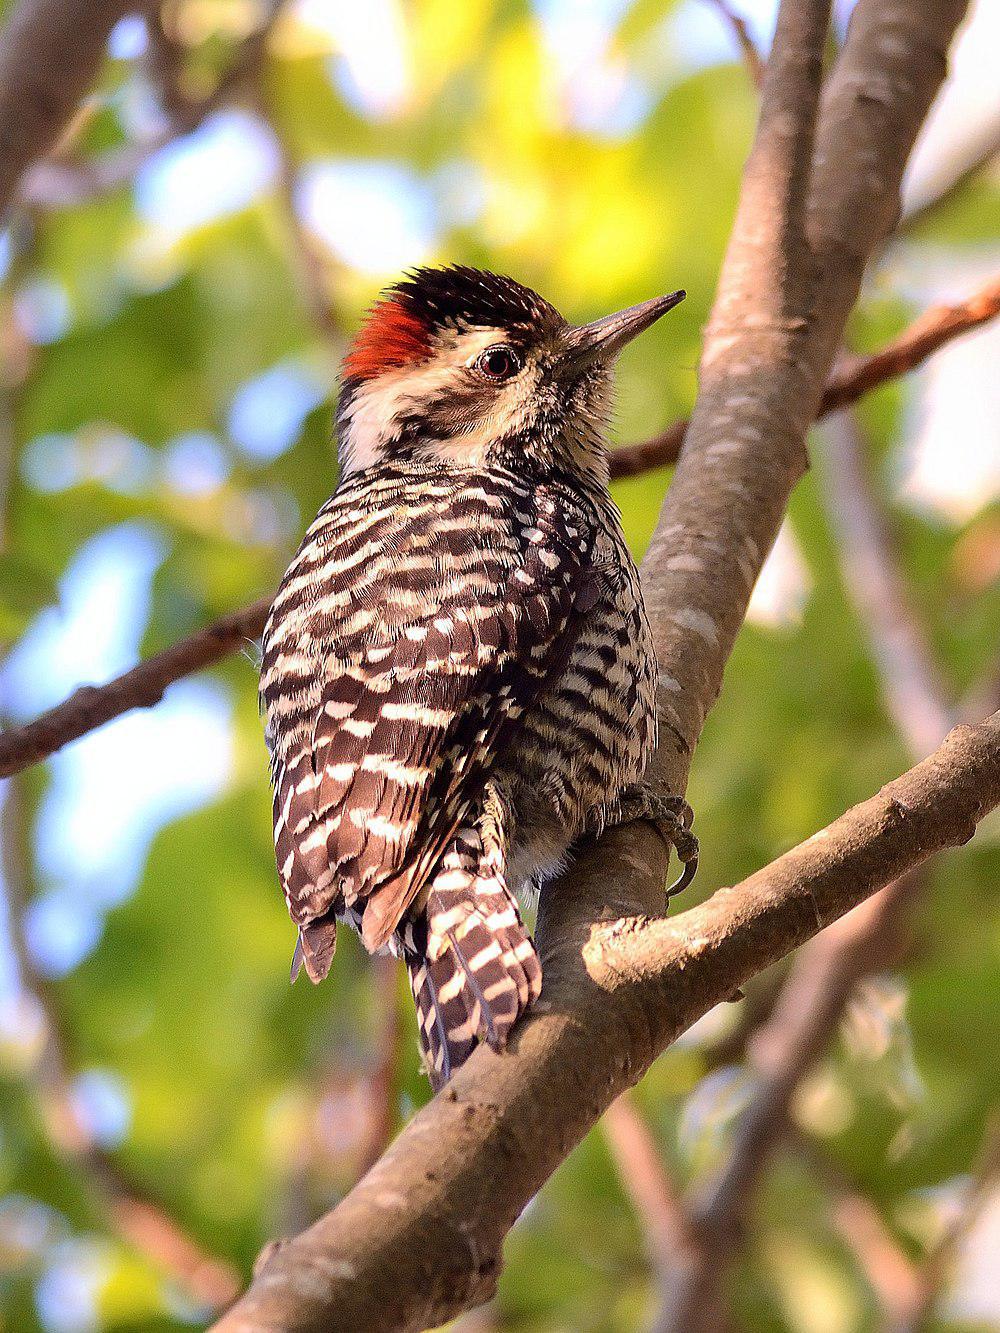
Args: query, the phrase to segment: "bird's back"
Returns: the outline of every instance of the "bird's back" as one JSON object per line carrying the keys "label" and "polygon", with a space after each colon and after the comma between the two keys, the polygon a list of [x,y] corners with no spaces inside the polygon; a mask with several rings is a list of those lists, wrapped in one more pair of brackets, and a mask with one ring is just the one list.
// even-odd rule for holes
{"label": "bird's back", "polygon": [[[275,781],[275,831],[279,870],[293,917],[299,924],[348,909],[363,911],[378,898],[377,918],[392,928],[492,772],[499,768],[548,685],[563,674],[594,594],[596,515],[589,503],[560,484],[531,482],[502,470],[469,474],[388,467],[351,478],[319,513],[279,589],[264,635],[261,690]],[[382,927],[369,938],[382,944],[388,932]]]}
{"label": "bird's back", "polygon": [[374,305],[345,358],[336,418],[342,482],[313,524],[282,583],[265,632],[261,690],[272,762],[275,843],[279,875],[299,937],[294,964],[319,981],[331,966],[338,918],[357,926],[369,951],[392,946],[406,958],[430,1074],[438,1086],[480,1040],[501,1050],[516,1019],[539,993],[542,968],[511,891],[550,872],[581,832],[656,812],[643,791],[624,794],[640,777],[652,744],[655,665],[635,570],[607,489],[606,427],[613,361],[623,346],[683,298],[678,291],[574,328],[549,302],[515,280],[462,266],[416,270],[388,289]]}

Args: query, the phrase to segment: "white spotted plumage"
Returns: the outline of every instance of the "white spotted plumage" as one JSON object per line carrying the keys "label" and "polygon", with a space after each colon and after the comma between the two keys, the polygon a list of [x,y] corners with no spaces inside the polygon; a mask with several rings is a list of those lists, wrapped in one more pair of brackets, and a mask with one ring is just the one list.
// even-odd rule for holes
{"label": "white spotted plumage", "polygon": [[[275,599],[264,635],[261,687],[274,786],[274,828],[279,877],[300,938],[295,960],[318,980],[331,966],[338,917],[358,927],[368,948],[392,947],[407,961],[431,1081],[438,1087],[481,1040],[502,1048],[513,1023],[539,993],[542,970],[512,892],[539,882],[559,866],[573,842],[641,776],[653,744],[655,663],[637,576],[607,489],[601,424],[607,396],[606,365],[563,385],[556,372],[574,333],[551,307],[519,284],[468,270],[423,271],[397,289],[380,345],[370,325],[349,357],[339,419],[340,443],[351,466],[307,533]],[[467,347],[489,347],[500,337],[508,339],[531,377],[509,391],[517,412],[489,407],[505,388],[480,384]],[[519,434],[503,433],[516,415]]]}

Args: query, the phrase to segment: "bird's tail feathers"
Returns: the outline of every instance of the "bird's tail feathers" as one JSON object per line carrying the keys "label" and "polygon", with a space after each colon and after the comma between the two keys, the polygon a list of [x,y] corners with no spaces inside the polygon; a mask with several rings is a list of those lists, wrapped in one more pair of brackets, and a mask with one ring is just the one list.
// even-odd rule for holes
{"label": "bird's tail feathers", "polygon": [[437,1091],[469,1056],[477,1043],[483,1040],[496,1050],[503,1049],[512,1025],[540,993],[542,974],[537,954],[514,899],[507,888],[497,853],[485,853],[477,830],[463,829],[444,858],[430,885],[424,910],[400,929],[401,943],[417,1011],[421,1046],[431,1083]]}
{"label": "bird's tail feathers", "polygon": [[325,979],[331,967],[336,947],[337,926],[335,917],[332,913],[300,927],[291,965],[291,982],[295,982],[303,965],[311,981],[315,984]]}

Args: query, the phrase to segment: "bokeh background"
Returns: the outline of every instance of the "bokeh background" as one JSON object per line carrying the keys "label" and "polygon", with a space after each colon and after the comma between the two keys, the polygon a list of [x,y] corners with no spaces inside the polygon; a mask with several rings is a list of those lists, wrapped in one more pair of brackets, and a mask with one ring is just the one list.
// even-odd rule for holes
{"label": "bokeh background", "polygon": [[[578,321],[682,285],[689,300],[629,351],[621,366],[616,438],[640,439],[691,409],[699,345],[755,119],[757,94],[726,16],[712,0],[407,0],[289,0],[255,58],[244,43],[269,15],[255,0],[179,0],[164,7],[168,42],[132,16],[113,30],[103,77],[53,160],[33,170],[0,244],[0,708],[12,726],[271,589],[336,476],[330,421],[338,362],[367,302],[406,265],[455,259],[516,274]],[[240,657],[172,687],[158,707],[126,716],[3,786],[3,903],[0,907],[0,1330],[175,1329],[199,1325],[243,1283],[262,1244],[303,1225],[343,1194],[389,1130],[427,1099],[403,979],[366,959],[348,931],[326,985],[287,984],[293,936],[275,878],[253,644]],[[820,1333],[880,1327],[878,1297],[841,1206],[846,1191],[864,1196],[901,1253],[918,1263],[962,1205],[997,1100],[1000,1017],[1000,828],[994,818],[969,848],[935,865],[898,969],[869,978],[851,1004],[837,1038],[795,1096],[794,1121],[809,1150],[777,1156],[732,1287],[736,1327]],[[690,900],[747,875],[908,765],[908,749],[886,710],[878,668],[848,591],[836,540],[838,491],[823,462],[835,438],[821,427],[781,538],[766,567],[691,776],[704,861]],[[988,700],[996,682],[1000,612],[1000,327],[986,327],[865,400],[855,417],[948,702]],[[908,176],[909,221],[872,270],[850,333],[856,350],[876,348],[930,302],[961,298],[1000,268],[1000,174],[985,160],[1000,141],[1000,8],[982,0]],[[546,1186],[511,1234],[498,1301],[466,1328],[625,1331],[644,1327],[658,1304],[647,1239],[605,1131],[598,1127]],[[673,1180],[696,1187],[718,1161],[754,1080],[742,1057],[746,1031],[778,982],[769,974],[738,1004],[713,1012],[654,1066],[634,1101]],[[1000,1194],[988,1175],[928,1328],[1000,1328]],[[630,540],[641,555],[670,475],[664,468],[616,487]],[[774,5],[741,0],[752,39],[767,49]]]}

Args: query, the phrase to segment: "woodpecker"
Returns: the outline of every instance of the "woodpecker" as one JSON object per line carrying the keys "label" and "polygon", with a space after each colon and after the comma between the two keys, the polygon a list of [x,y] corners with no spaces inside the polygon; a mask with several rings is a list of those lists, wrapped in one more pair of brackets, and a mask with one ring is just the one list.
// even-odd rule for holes
{"label": "woodpecker", "polygon": [[556,874],[575,843],[616,823],[651,818],[671,841],[685,865],[678,888],[692,877],[698,854],[686,805],[641,781],[655,743],[656,660],[637,575],[608,486],[607,424],[613,363],[622,348],[685,297],[680,290],[575,328],[538,294],[508,277],[453,265],[414,270],[377,300],[344,360],[336,423],[340,474],[337,488],[308,531],[277,592],[263,636],[261,689],[274,792],[274,836],[279,876],[298,937],[291,969],[319,982],[332,966],[338,918],[356,927],[370,953],[388,948],[405,960],[417,1011],[419,1037],[430,1082],[438,1089],[481,1041],[501,1050],[515,1021],[541,993],[541,966],[516,896]]}

